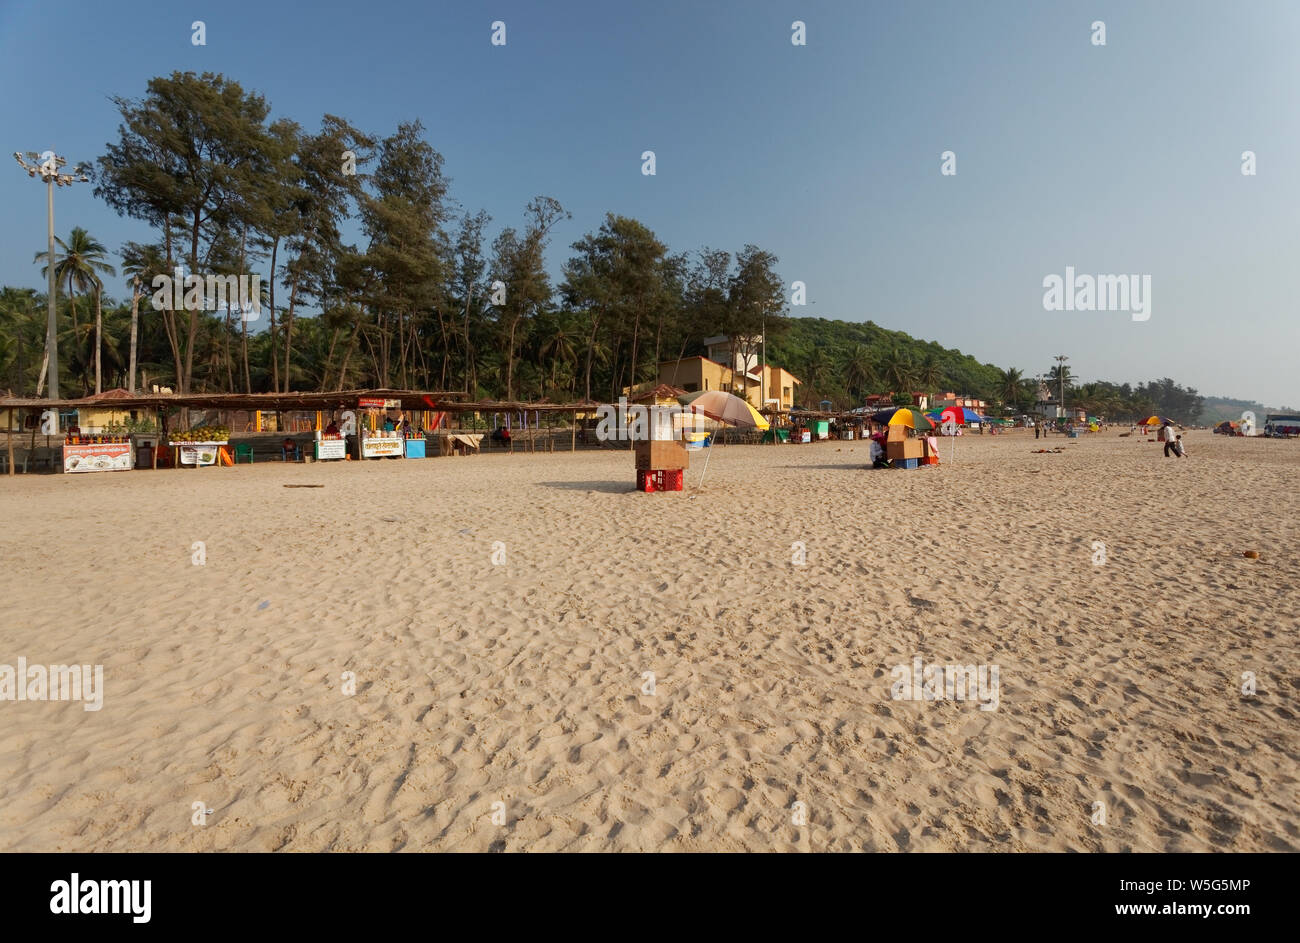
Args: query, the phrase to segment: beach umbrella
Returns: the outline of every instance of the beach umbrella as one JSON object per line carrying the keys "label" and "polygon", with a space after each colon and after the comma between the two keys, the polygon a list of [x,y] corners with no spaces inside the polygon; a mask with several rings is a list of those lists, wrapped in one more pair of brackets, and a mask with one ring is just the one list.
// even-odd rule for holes
{"label": "beach umbrella", "polygon": [[884,425],[901,425],[921,431],[933,429],[936,425],[926,414],[919,410],[911,407],[899,407],[876,412],[870,417],[873,422]]}
{"label": "beach umbrella", "polygon": [[769,428],[769,422],[750,405],[747,401],[727,392],[714,390],[712,391],[699,391],[678,397],[678,402],[716,421],[739,427],[750,427],[765,431]]}
{"label": "beach umbrella", "polygon": [[958,414],[962,423],[973,423],[986,422],[991,421],[986,417],[982,417],[973,410],[967,407],[946,407],[946,408],[932,410],[925,415],[937,424],[941,424],[943,412],[950,410]]}
{"label": "beach umbrella", "polygon": [[[770,423],[746,401],[732,394],[716,391],[699,391],[677,398],[681,404],[718,422],[743,428],[754,428],[768,430]],[[699,484],[702,485],[713,450],[710,446]]]}

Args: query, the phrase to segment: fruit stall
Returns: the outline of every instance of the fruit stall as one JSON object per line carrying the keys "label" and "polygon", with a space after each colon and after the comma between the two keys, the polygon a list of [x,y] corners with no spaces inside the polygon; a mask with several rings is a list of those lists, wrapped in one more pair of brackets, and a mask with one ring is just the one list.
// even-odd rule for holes
{"label": "fruit stall", "polygon": [[169,434],[168,445],[177,450],[177,466],[186,465],[197,467],[216,464],[223,448],[228,446],[230,433],[228,428],[223,426],[199,426],[186,431],[176,431]]}

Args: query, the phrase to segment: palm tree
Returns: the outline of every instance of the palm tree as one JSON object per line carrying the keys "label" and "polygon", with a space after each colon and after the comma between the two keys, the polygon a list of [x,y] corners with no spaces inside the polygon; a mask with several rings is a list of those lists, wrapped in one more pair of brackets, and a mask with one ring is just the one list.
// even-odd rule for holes
{"label": "palm tree", "polygon": [[888,351],[882,359],[880,366],[882,377],[893,390],[898,393],[906,393],[913,382],[915,371],[915,367],[909,356],[900,348],[896,346]]}
{"label": "palm tree", "polygon": [[870,350],[866,345],[858,343],[850,347],[844,358],[843,365],[846,386],[850,394],[856,399],[862,397],[866,387],[875,381],[876,369]]}
{"label": "palm tree", "polygon": [[[74,227],[66,243],[60,238],[55,239],[63,255],[54,262],[56,283],[66,280],[72,313],[74,336],[79,334],[75,298],[77,289],[84,293],[93,289],[96,299],[96,393],[101,392],[100,361],[98,346],[102,331],[101,296],[103,285],[98,273],[116,275],[116,270],[106,262],[107,248],[81,227]],[[48,276],[48,251],[36,253],[34,262],[46,261],[41,273]]]}
{"label": "palm tree", "polygon": [[1085,410],[1088,415],[1107,413],[1108,393],[1099,383],[1092,382],[1079,387],[1075,394],[1075,404]]}
{"label": "palm tree", "polygon": [[999,371],[998,382],[998,394],[1004,405],[1016,410],[1024,388],[1024,380],[1022,371],[1013,367]]}
{"label": "palm tree", "polygon": [[122,258],[122,272],[131,279],[132,291],[132,306],[129,363],[129,389],[133,394],[136,390],[136,377],[139,300],[142,296],[141,283],[152,284],[153,276],[166,274],[167,265],[161,247],[150,245],[142,246],[134,242],[128,242],[123,247],[120,254]]}
{"label": "palm tree", "polygon": [[1059,393],[1060,389],[1060,384],[1063,377],[1066,390],[1072,388],[1072,383],[1074,376],[1069,366],[1065,364],[1059,364],[1051,367],[1047,375],[1049,387],[1053,392]]}
{"label": "palm tree", "polygon": [[916,366],[915,377],[916,381],[932,401],[938,387],[942,381],[943,369],[937,357],[933,351],[927,351],[920,364]]}
{"label": "palm tree", "polygon": [[[35,289],[0,288],[0,322],[5,337],[14,343],[10,351],[9,368],[6,372],[8,386],[16,392],[26,389],[28,371],[35,364],[28,364],[24,355],[29,351],[39,350],[43,344],[44,332],[42,325],[42,312]],[[47,362],[41,373],[42,379],[47,368]]]}
{"label": "palm tree", "polygon": [[824,348],[814,347],[807,359],[805,365],[805,380],[804,389],[805,395],[811,399],[821,388],[832,368],[831,359]]}
{"label": "palm tree", "polygon": [[580,339],[575,331],[557,317],[551,317],[540,327],[536,351],[540,362],[548,365],[549,378],[552,389],[556,389],[556,373],[557,367],[565,366],[576,361],[576,346]]}

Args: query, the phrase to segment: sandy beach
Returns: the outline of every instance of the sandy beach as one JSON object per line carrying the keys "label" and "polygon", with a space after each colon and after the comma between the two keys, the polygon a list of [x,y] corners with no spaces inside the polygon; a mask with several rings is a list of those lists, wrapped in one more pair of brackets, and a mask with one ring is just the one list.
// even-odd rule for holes
{"label": "sandy beach", "polygon": [[[1188,459],[1162,459],[1157,445],[1107,432],[1072,441],[1052,436],[1053,455],[1024,430],[1008,435],[943,441],[943,465],[911,471],[869,471],[863,442],[716,448],[702,491],[696,459],[682,494],[636,494],[630,453],[591,452],[76,475],[28,475],[0,480],[4,663],[103,665],[103,709],[50,701],[0,702],[0,851],[555,851],[948,851],[1259,851],[1300,849],[1297,630],[1300,625],[1299,442],[1190,434]],[[968,700],[894,700],[891,672],[918,657],[925,663],[999,666],[996,710]],[[1244,672],[1257,676],[1255,695],[1242,695]]]}

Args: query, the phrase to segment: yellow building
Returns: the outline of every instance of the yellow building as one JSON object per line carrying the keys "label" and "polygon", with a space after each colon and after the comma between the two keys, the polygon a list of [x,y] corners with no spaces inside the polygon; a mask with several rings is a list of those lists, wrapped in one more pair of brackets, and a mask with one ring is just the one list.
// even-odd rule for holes
{"label": "yellow building", "polygon": [[769,405],[788,410],[794,403],[795,386],[802,383],[785,369],[768,364],[765,377],[762,367],[755,367],[748,372],[742,373],[714,360],[700,356],[659,363],[658,381],[691,392],[706,390],[719,390],[741,396],[757,409],[763,408],[763,398],[767,399]]}
{"label": "yellow building", "polygon": [[77,424],[83,433],[90,434],[103,433],[110,424],[122,424],[140,417],[141,411],[123,409],[116,406],[112,400],[130,397],[130,393],[124,387],[106,391],[90,398],[95,404],[79,406],[77,410]]}

